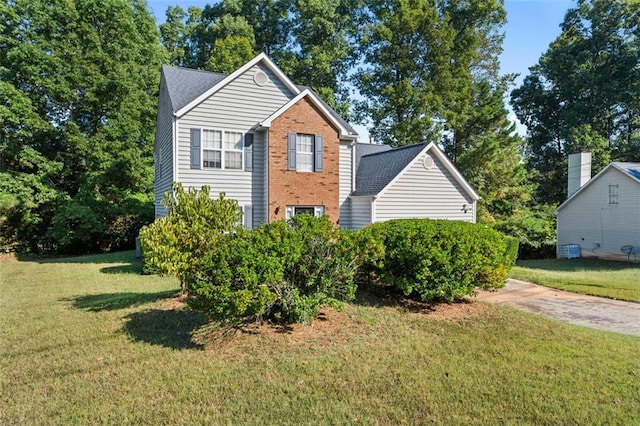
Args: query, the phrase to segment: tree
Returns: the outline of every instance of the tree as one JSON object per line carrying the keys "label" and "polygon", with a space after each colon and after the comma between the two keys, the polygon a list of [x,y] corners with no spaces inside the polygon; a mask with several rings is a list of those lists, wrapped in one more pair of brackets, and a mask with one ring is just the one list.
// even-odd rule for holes
{"label": "tree", "polygon": [[[61,251],[80,252],[111,249],[131,243],[140,226],[153,217],[151,201],[153,134],[161,52],[155,22],[143,1],[108,0],[42,1],[17,0],[1,6],[0,49],[2,91],[8,95],[8,108],[0,109],[3,137],[7,142],[0,152],[1,173],[5,176],[8,205],[22,205],[22,219],[10,214],[15,224],[7,233],[30,249],[41,250],[49,246]],[[89,232],[77,233],[78,239],[69,238],[72,229],[80,223],[100,225],[86,228]]]}
{"label": "tree", "polygon": [[[495,86],[502,82],[497,76],[497,55],[500,51],[502,36],[496,31],[506,18],[501,2],[444,0],[378,0],[367,8],[368,25],[363,34],[364,67],[357,73],[356,84],[366,100],[359,105],[360,117],[369,117],[373,123],[371,131],[376,139],[394,145],[403,145],[428,140],[438,140],[444,129],[450,134],[454,145],[461,143],[457,131],[467,121],[474,95],[472,84],[485,79]],[[463,150],[456,147],[455,152]]]}
{"label": "tree", "polygon": [[579,0],[575,8],[569,10],[561,26],[562,32],[532,68],[521,86],[511,93],[512,103],[517,116],[528,128],[527,147],[528,167],[539,171],[538,178],[540,199],[550,203],[558,203],[566,198],[566,155],[586,149],[594,152],[594,173],[601,169],[612,159],[631,161],[640,157],[640,3],[621,0]]}
{"label": "tree", "polygon": [[173,64],[226,73],[230,73],[261,51],[266,52],[295,83],[310,87],[330,105],[346,116],[349,111],[348,105],[349,93],[346,84],[349,71],[355,63],[357,56],[354,43],[355,23],[363,2],[359,0],[300,0],[293,2],[285,0],[223,0],[213,5],[207,5],[202,9],[192,7],[186,12],[178,7],[168,7],[167,12],[167,21],[160,26],[162,42],[169,53]]}

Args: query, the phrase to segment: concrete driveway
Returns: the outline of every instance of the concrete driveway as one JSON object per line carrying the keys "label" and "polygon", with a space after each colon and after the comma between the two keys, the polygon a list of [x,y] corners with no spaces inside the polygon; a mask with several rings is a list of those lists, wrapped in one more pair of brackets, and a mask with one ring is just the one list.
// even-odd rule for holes
{"label": "concrete driveway", "polygon": [[478,300],[507,305],[586,327],[632,335],[640,336],[640,304],[572,293],[553,289],[517,280],[510,279],[505,287],[496,292],[480,291],[477,297]]}

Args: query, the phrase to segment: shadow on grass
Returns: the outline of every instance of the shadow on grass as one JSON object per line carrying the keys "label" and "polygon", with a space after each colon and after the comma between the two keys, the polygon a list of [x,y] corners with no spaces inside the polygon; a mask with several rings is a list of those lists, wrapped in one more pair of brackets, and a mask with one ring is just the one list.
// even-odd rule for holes
{"label": "shadow on grass", "polygon": [[142,275],[143,271],[142,261],[136,261],[128,264],[116,266],[104,267],[100,269],[100,273],[111,274],[131,274]]}
{"label": "shadow on grass", "polygon": [[24,255],[20,254],[16,257],[19,261],[36,262],[41,264],[56,263],[85,264],[121,263],[141,263],[140,259],[136,258],[134,250],[127,250],[129,251],[124,251],[101,254],[95,254],[67,257],[47,256]]}
{"label": "shadow on grass", "polygon": [[117,310],[153,302],[175,296],[179,292],[176,290],[170,290],[168,291],[153,293],[136,293],[132,292],[99,294],[80,296],[69,299],[63,299],[72,301],[72,306],[75,308],[95,312]]}
{"label": "shadow on grass", "polygon": [[364,289],[357,289],[356,298],[353,303],[363,306],[372,307],[391,307],[414,313],[427,313],[434,312],[441,305],[462,305],[474,303],[474,300],[466,299],[449,302],[441,300],[437,300],[426,302],[422,301],[417,298],[407,297],[392,291]]}
{"label": "shadow on grass", "polygon": [[201,328],[206,322],[203,316],[198,313],[184,309],[174,309],[168,310],[152,309],[140,312],[137,312],[127,315],[124,330],[134,341],[143,342],[175,349],[204,349],[203,345],[194,342],[192,337],[195,331]]}

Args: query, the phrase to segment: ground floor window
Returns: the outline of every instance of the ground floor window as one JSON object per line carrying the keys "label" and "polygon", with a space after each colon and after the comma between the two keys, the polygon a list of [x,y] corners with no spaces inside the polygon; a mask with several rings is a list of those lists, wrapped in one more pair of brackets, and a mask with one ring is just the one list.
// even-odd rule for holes
{"label": "ground floor window", "polygon": [[324,206],[287,206],[286,214],[286,218],[289,219],[296,215],[305,214],[312,215],[316,217],[320,217],[324,215]]}
{"label": "ground floor window", "polygon": [[235,224],[238,226],[243,226],[248,229],[253,229],[253,209],[251,205],[245,205],[243,206],[239,206],[239,211],[240,209],[241,216],[240,220]]}

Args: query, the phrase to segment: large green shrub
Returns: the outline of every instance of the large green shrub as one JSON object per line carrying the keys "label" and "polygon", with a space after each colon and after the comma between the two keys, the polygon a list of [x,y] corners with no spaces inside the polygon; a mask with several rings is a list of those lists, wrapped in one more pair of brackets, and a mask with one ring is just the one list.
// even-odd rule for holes
{"label": "large green shrub", "polygon": [[174,184],[173,194],[167,194],[164,201],[168,215],[143,228],[140,232],[140,239],[143,255],[145,271],[176,276],[180,281],[184,291],[189,277],[199,270],[201,262],[208,257],[216,247],[221,236],[237,229],[242,215],[236,200],[226,199],[222,192],[217,199],[210,198],[208,186],[203,186],[200,191],[190,188],[186,193],[180,184]]}
{"label": "large green shrub", "polygon": [[254,231],[239,230],[222,236],[219,244],[188,286],[189,306],[203,312],[213,319],[231,321],[249,317],[278,319],[288,322],[310,322],[318,313],[321,305],[326,304],[337,306],[343,301],[352,300],[356,294],[354,280],[361,257],[356,253],[360,238],[354,233],[338,230],[326,217],[316,218],[306,215],[295,216],[289,223],[280,221],[262,225]]}
{"label": "large green shrub", "polygon": [[474,293],[476,287],[491,289],[503,286],[506,280],[507,274],[514,261],[513,242],[508,247],[504,235],[485,226],[455,221],[420,219],[402,219],[373,224],[360,231],[368,235],[384,248],[384,252],[365,265],[365,270],[376,283],[398,289],[406,295],[416,295],[425,301],[438,299],[452,301]]}

